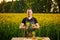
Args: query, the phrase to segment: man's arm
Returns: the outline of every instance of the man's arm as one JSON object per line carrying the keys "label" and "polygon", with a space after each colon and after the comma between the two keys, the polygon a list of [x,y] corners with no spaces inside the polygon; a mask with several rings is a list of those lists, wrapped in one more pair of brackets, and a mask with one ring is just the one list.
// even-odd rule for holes
{"label": "man's arm", "polygon": [[38,22],[36,18],[34,18],[35,24],[34,23],[33,28],[38,29],[39,27],[39,26]]}
{"label": "man's arm", "polygon": [[19,27],[21,29],[25,29],[25,24],[24,26],[25,21],[25,17],[22,21],[22,22]]}

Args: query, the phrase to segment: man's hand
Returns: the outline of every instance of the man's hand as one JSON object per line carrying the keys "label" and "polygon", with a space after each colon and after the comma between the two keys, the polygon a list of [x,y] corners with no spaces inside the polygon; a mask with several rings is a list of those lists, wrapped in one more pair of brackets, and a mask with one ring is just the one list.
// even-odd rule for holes
{"label": "man's hand", "polygon": [[25,23],[21,23],[19,27],[21,29],[28,29],[28,27],[23,24]]}
{"label": "man's hand", "polygon": [[33,27],[34,29],[38,29],[39,27],[38,23],[34,24]]}
{"label": "man's hand", "polygon": [[21,29],[25,29],[25,27],[23,23],[21,23],[19,27]]}

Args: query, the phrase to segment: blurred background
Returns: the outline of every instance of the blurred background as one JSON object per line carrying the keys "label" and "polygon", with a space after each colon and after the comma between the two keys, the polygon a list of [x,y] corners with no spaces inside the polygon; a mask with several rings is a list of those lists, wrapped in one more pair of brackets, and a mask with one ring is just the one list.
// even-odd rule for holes
{"label": "blurred background", "polygon": [[[11,40],[12,37],[24,37],[25,35],[25,31],[24,30],[20,30],[19,28],[20,24],[23,19],[24,18],[28,15],[26,15],[26,11],[29,7],[30,8],[32,9],[34,13],[33,12],[33,17],[35,17],[37,19],[40,26],[40,28],[34,32],[36,32],[36,37],[48,37],[52,40],[60,40],[60,0],[0,0],[0,40]],[[42,39],[41,38],[41,40],[42,40]]]}
{"label": "blurred background", "polygon": [[43,13],[41,12],[46,13],[57,13],[55,12],[60,13],[60,0],[0,0],[0,13],[22,13],[26,12],[27,8],[30,8],[28,7],[32,8],[33,12],[36,13]]}

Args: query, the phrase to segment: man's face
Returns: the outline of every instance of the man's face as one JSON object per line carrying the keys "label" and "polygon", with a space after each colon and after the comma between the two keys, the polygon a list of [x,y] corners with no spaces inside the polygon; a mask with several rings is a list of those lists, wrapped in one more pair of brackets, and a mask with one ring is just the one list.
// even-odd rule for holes
{"label": "man's face", "polygon": [[27,13],[28,17],[32,16],[32,10],[27,10]]}

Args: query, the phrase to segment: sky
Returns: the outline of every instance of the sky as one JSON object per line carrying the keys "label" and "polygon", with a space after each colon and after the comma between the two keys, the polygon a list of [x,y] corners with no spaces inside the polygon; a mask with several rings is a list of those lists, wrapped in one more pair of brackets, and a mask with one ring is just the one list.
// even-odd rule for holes
{"label": "sky", "polygon": [[[6,0],[6,2],[11,1],[13,0]],[[4,0],[0,0],[0,4],[2,1]],[[15,1],[16,0],[14,0],[14,1]]]}

